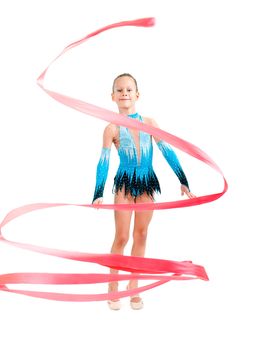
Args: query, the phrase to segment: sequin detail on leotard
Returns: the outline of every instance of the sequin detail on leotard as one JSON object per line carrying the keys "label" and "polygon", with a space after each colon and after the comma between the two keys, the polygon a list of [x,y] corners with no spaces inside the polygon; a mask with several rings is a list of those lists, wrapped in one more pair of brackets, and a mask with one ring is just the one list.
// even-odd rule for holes
{"label": "sequin detail on leotard", "polygon": [[[159,182],[152,166],[153,149],[152,142],[152,136],[139,130],[139,142],[140,152],[138,154],[133,137],[128,128],[120,126],[119,129],[119,141],[120,145],[118,151],[120,162],[114,181],[113,192],[115,193],[122,190],[124,188],[125,195],[129,194],[134,197],[138,197],[144,193],[153,198],[155,192],[161,193]],[[142,118],[138,113],[127,115],[129,117],[137,120],[143,122]]]}

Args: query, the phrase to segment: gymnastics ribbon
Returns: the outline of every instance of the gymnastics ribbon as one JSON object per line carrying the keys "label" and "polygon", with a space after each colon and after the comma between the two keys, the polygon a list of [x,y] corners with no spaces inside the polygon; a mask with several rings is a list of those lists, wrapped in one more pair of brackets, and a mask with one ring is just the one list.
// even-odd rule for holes
{"label": "gymnastics ribbon", "polygon": [[[15,273],[0,275],[0,290],[40,298],[63,301],[96,301],[114,299],[130,296],[158,286],[173,280],[189,280],[194,279],[209,280],[203,266],[195,265],[191,261],[177,262],[168,260],[112,254],[93,254],[81,252],[72,252],[48,248],[7,240],[2,233],[2,228],[11,221],[20,216],[36,210],[70,205],[77,206],[116,210],[158,210],[185,207],[203,204],[213,201],[221,197],[227,190],[228,186],[225,178],[217,164],[204,152],[194,145],[180,138],[158,128],[138,122],[125,116],[77,99],[44,88],[44,78],[51,64],[66,52],[83,43],[87,40],[107,30],[124,26],[135,26],[148,27],[153,26],[155,22],[154,18],[144,18],[136,20],[120,22],[104,27],[69,45],[53,60],[37,79],[38,85],[50,96],[62,104],[86,114],[115,124],[140,130],[155,136],[205,163],[223,176],[224,186],[222,192],[189,199],[160,203],[118,204],[102,204],[98,205],[86,204],[51,203],[39,203],[26,205],[15,209],[8,213],[0,225],[0,241],[13,246],[44,254],[71,260],[94,263],[110,268],[131,273],[132,274],[76,274],[54,273]],[[155,280],[157,281],[148,285],[129,290],[100,294],[81,294],[59,293],[13,289],[9,288],[6,284],[35,284],[64,285],[104,283],[114,281],[123,281],[125,280]]]}

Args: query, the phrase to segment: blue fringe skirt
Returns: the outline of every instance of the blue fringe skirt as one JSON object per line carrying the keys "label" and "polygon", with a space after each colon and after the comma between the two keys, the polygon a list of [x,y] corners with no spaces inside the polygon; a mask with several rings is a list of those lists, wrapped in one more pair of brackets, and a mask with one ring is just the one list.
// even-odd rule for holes
{"label": "blue fringe skirt", "polygon": [[154,193],[161,193],[160,185],[157,177],[152,167],[126,167],[124,168],[119,168],[116,175],[114,179],[113,193],[116,193],[124,188],[125,195],[129,194],[133,197],[138,197],[145,193],[154,200]]}

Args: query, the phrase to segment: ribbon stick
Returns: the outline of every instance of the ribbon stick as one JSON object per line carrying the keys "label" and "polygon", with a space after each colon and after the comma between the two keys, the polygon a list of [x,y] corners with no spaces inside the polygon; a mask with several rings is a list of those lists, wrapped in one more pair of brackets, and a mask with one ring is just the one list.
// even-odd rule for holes
{"label": "ribbon stick", "polygon": [[[120,254],[93,254],[81,252],[73,252],[47,248],[8,240],[2,235],[2,228],[18,217],[32,212],[36,210],[69,205],[112,210],[159,210],[192,206],[207,203],[218,199],[226,192],[228,187],[227,182],[219,167],[207,154],[196,146],[163,130],[139,122],[128,117],[80,100],[44,88],[44,78],[51,64],[68,51],[85,42],[89,39],[105,31],[124,26],[135,26],[148,27],[153,26],[155,22],[154,18],[144,18],[136,20],[121,22],[104,27],[69,45],[53,60],[37,79],[38,85],[50,96],[57,101],[82,113],[119,125],[143,131],[166,141],[175,147],[210,166],[223,177],[224,185],[221,192],[189,199],[159,203],[121,204],[102,204],[98,205],[86,204],[51,203],[39,203],[26,205],[15,209],[8,213],[0,225],[0,241],[9,245],[52,256],[84,262],[95,263],[109,268],[132,273],[130,274],[71,274],[49,273],[15,273],[0,275],[0,291],[8,292],[46,299],[64,301],[98,301],[125,297],[136,294],[161,285],[173,280],[186,280],[199,279],[207,281],[208,277],[204,268],[189,261],[183,262],[177,262],[169,260],[119,255]],[[157,280],[151,284],[130,290],[99,294],[77,294],[33,291],[9,288],[9,285],[21,284],[71,285],[104,283],[114,281],[134,280]]]}

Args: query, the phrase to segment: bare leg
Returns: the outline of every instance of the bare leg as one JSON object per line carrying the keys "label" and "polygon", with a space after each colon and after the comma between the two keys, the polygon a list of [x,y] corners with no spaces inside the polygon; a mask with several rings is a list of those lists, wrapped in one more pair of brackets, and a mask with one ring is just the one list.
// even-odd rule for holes
{"label": "bare leg", "polygon": [[[123,254],[124,249],[129,239],[130,223],[131,221],[132,211],[114,211],[115,223],[115,229],[116,229],[114,241],[111,249],[111,253],[116,254]],[[115,201],[114,199],[115,204],[130,204],[134,203],[133,197],[129,196],[124,197],[124,191],[119,191],[115,196]],[[118,290],[118,282],[109,282],[109,292]],[[114,269],[110,269],[110,273],[118,273],[118,271]]]}
{"label": "bare leg", "polygon": [[[145,255],[146,243],[148,228],[149,225],[153,215],[153,211],[140,211],[136,212],[135,213],[134,223],[133,238],[133,244],[132,248],[131,255],[136,256],[141,256],[143,257]],[[154,201],[150,198],[150,197],[145,194],[144,194],[136,199],[136,203],[145,203]],[[133,289],[138,287],[138,281],[136,280],[131,280],[129,283],[129,288]],[[140,297],[139,296],[135,296],[131,298],[131,302],[132,301],[136,303],[140,301]]]}

